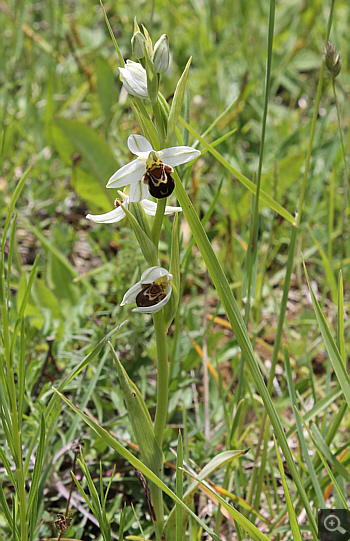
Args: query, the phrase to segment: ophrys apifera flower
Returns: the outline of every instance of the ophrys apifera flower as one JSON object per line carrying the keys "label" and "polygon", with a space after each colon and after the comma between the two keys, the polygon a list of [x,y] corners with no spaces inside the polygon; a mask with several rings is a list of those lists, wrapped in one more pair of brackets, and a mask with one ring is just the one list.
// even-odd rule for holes
{"label": "ophrys apifera flower", "polygon": [[148,140],[144,137],[137,134],[129,135],[128,142],[128,146],[130,151],[138,157],[124,166],[114,173],[107,183],[107,188],[121,188],[119,187],[130,185],[129,202],[138,202],[147,197],[148,190],[151,195],[158,199],[166,197],[170,195],[174,189],[175,185],[174,181],[171,175],[175,166],[186,163],[194,159],[200,155],[200,151],[188,146],[181,146],[168,148],[158,151],[154,150]]}
{"label": "ophrys apifera flower", "polygon": [[171,281],[173,278],[172,274],[165,269],[159,266],[155,266],[147,269],[141,276],[141,280],[126,292],[121,303],[122,306],[136,302],[137,307],[132,310],[134,312],[155,313],[161,310],[165,304],[169,301],[172,291]]}

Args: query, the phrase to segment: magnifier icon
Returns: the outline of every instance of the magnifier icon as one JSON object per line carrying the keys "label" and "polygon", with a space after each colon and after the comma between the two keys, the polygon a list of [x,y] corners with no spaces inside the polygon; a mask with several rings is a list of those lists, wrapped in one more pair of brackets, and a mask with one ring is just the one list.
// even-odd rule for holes
{"label": "magnifier icon", "polygon": [[332,514],[327,516],[324,520],[324,526],[329,532],[333,532],[337,531],[342,534],[343,534],[347,533],[345,529],[341,527],[340,523],[340,519],[335,515]]}

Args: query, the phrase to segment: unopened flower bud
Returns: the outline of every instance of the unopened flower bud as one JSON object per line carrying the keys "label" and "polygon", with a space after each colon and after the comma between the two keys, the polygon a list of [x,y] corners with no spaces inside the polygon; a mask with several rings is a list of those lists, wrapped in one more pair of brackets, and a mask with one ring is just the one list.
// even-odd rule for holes
{"label": "unopened flower bud", "polygon": [[335,78],[339,75],[342,65],[340,57],[340,51],[338,52],[335,46],[329,41],[324,48],[324,53],[325,63],[328,70],[332,77]]}
{"label": "unopened flower bud", "polygon": [[150,57],[152,57],[153,51],[153,47],[151,38],[148,32],[146,27],[143,24],[142,27],[145,39],[147,50]]}
{"label": "unopened flower bud", "polygon": [[131,40],[132,50],[134,57],[139,60],[140,59],[144,58],[145,54],[145,52],[144,48],[146,44],[146,42],[145,38],[141,32],[137,31],[138,32],[135,32]]}
{"label": "unopened flower bud", "polygon": [[152,59],[157,73],[164,73],[168,69],[169,63],[169,44],[167,35],[163,34],[156,43],[154,47],[154,51]]}

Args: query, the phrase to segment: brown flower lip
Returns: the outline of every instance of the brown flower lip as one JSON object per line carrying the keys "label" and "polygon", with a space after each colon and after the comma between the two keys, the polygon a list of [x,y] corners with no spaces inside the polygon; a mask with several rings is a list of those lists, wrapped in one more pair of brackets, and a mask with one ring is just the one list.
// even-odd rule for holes
{"label": "brown flower lip", "polygon": [[167,198],[174,191],[175,185],[174,179],[172,178],[171,174],[175,170],[170,166],[162,163],[158,163],[153,166],[146,171],[142,178],[143,182],[148,185],[148,188],[151,195],[157,199]]}
{"label": "brown flower lip", "polygon": [[148,284],[141,284],[143,290],[138,294],[136,298],[136,302],[137,306],[142,307],[146,307],[153,306],[157,304],[166,297],[165,288],[155,283]]}

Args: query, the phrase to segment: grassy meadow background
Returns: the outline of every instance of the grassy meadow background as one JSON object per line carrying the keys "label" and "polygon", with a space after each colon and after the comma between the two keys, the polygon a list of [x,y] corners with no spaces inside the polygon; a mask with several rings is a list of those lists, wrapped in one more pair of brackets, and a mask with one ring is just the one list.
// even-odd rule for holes
{"label": "grassy meadow background", "polygon": [[[112,173],[131,159],[125,141],[138,128],[118,75],[119,62],[99,3],[90,0],[52,1],[1,0],[0,81],[1,152],[0,190],[1,220],[4,225],[15,188],[25,174],[27,179],[16,204],[17,230],[5,245],[5,276],[10,299],[9,328],[13,333],[34,261],[37,265],[20,332],[25,348],[14,346],[14,370],[21,378],[23,458],[27,458],[28,484],[32,480],[41,415],[46,414],[53,391],[109,331],[128,320],[111,340],[131,379],[137,384],[153,417],[156,394],[154,333],[150,318],[118,304],[145,267],[140,250],[126,219],[118,224],[100,225],[87,221],[85,215],[111,211],[117,191],[104,188]],[[322,496],[327,507],[344,507],[350,483],[349,414],[316,318],[302,262],[303,257],[315,296],[344,362],[349,357],[349,195],[331,77],[325,73],[287,302],[281,342],[271,393],[315,515]],[[213,472],[209,478],[229,501],[272,540],[293,539],[271,428],[268,433],[265,467],[252,478],[264,407],[223,310],[186,221],[182,217],[180,250],[183,295],[178,315],[169,332],[170,388],[168,428],[164,439],[165,483],[174,490],[178,429],[182,429],[185,463],[197,472],[220,452],[230,448],[248,450],[242,458]],[[148,28],[154,42],[166,32],[172,53],[170,67],[162,79],[162,92],[169,100],[189,57],[193,56],[182,117],[201,135],[214,123],[205,138],[210,143],[220,140],[215,148],[233,167],[254,181],[259,162],[265,86],[269,5],[261,1],[188,0],[107,1],[106,12],[124,58],[130,58],[134,16]],[[289,0],[277,2],[269,104],[261,187],[293,216],[298,208],[331,2]],[[84,424],[67,406],[57,400],[47,420],[41,472],[37,472],[36,517],[32,540],[58,538],[54,522],[66,509],[73,466],[80,481],[86,487],[70,446],[78,437],[84,444],[83,454],[93,481],[99,482],[101,461],[105,488],[117,466],[105,505],[113,536],[117,536],[124,506],[124,536],[134,540],[148,538],[151,526],[145,494],[131,465]],[[205,228],[242,312],[246,314],[246,265],[253,211],[251,193],[208,151],[192,167],[181,170],[185,187],[201,219],[210,211]],[[293,225],[261,202],[257,246],[253,269],[253,294],[248,326],[261,372],[268,379],[279,317]],[[111,352],[107,346],[64,388],[66,396],[137,455]],[[350,93],[349,43],[350,11],[347,1],[336,1],[330,39],[340,51],[343,65],[335,86],[346,155],[349,151]],[[98,524],[74,484],[71,500],[72,523],[64,538],[84,540],[102,539]],[[215,500],[199,489],[193,507],[223,541],[244,539],[243,531],[236,532],[231,516],[217,516]],[[18,539],[9,527],[7,509],[16,509],[12,478],[0,459],[0,540]],[[312,539],[303,506],[286,468],[286,477],[304,539]],[[173,217],[166,218],[161,246],[167,268]],[[313,430],[297,432],[292,400]],[[4,456],[11,457],[2,415],[0,443]],[[191,521],[186,539],[205,538],[196,521]],[[196,138],[178,123],[185,144],[194,145]],[[203,383],[203,359],[209,370],[209,395]],[[318,456],[316,446],[332,468],[329,473]],[[205,415],[205,400],[209,401],[209,415]],[[315,469],[312,477],[306,455]],[[192,481],[185,475],[185,488]]]}

